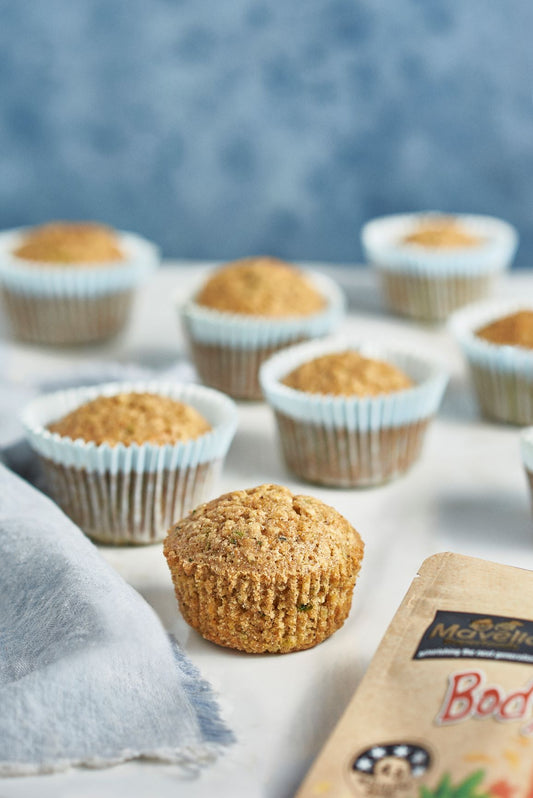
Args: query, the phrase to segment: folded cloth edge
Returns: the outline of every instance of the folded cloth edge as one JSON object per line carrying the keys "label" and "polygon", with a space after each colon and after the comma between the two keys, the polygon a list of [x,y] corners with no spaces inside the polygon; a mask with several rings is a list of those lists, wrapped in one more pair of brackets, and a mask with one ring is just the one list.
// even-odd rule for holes
{"label": "folded cloth edge", "polygon": [[[47,774],[64,771],[74,767],[101,768],[116,765],[133,759],[142,760],[150,760],[178,765],[189,772],[195,772],[212,761],[229,745],[236,741],[235,736],[224,721],[214,692],[207,680],[203,679],[198,668],[190,660],[171,634],[167,634],[176,668],[182,674],[181,686],[185,694],[195,709],[196,720],[201,732],[202,740],[197,742],[165,747],[160,745],[152,751],[149,746],[143,746],[142,750],[126,747],[113,755],[88,758],[62,757],[46,758],[38,762],[18,761],[0,761],[0,777]],[[24,482],[21,477],[5,469],[14,478]],[[51,500],[41,493],[42,499],[51,504]],[[4,469],[0,457],[0,472]],[[56,512],[63,514],[56,505]],[[86,538],[87,545],[94,546]],[[124,580],[115,572],[120,581]]]}
{"label": "folded cloth edge", "polygon": [[15,777],[59,773],[78,767],[93,769],[115,766],[132,760],[157,762],[177,765],[190,772],[196,773],[204,766],[212,763],[225,747],[236,742],[235,735],[224,722],[213,690],[207,681],[201,677],[200,671],[183,652],[172,634],[168,634],[177,666],[185,677],[182,684],[187,696],[195,706],[198,722],[206,742],[193,745],[164,748],[159,747],[154,751],[125,748],[118,757],[96,757],[92,759],[59,759],[30,764],[26,762],[0,762],[0,777]]}
{"label": "folded cloth edge", "polygon": [[75,760],[66,758],[30,764],[26,762],[0,763],[0,777],[14,777],[51,774],[63,772],[78,767],[96,769],[115,766],[132,760],[147,761],[176,765],[190,772],[195,773],[215,760],[225,747],[236,742],[236,737],[223,720],[214,692],[207,680],[202,678],[199,670],[184,653],[172,634],[168,634],[177,666],[185,677],[182,685],[188,697],[194,705],[201,730],[206,742],[201,744],[164,748],[159,747],[152,752],[148,750],[140,751],[126,747],[117,757],[96,757],[90,760],[84,759]]}

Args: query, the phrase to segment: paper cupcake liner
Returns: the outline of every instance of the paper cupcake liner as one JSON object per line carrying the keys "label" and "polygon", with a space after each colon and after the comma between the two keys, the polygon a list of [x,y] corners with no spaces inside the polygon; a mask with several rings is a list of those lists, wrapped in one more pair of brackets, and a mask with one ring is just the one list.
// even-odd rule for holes
{"label": "paper cupcake liner", "polygon": [[485,416],[496,420],[519,425],[533,424],[533,351],[525,348],[497,345],[477,337],[475,331],[497,319],[521,310],[533,310],[533,304],[517,300],[480,303],[457,312],[451,319],[450,326],[467,360],[480,409]]}
{"label": "paper cupcake liner", "polygon": [[432,275],[401,273],[395,270],[388,270],[378,267],[382,290],[386,304],[390,310],[401,315],[406,315],[417,320],[438,322],[446,320],[454,311],[463,306],[484,298],[492,294],[498,277],[495,273],[491,274],[440,277]]}
{"label": "paper cupcake liner", "polygon": [[216,461],[170,470],[165,469],[151,473],[133,472],[104,475],[58,464],[48,459],[41,458],[48,485],[55,500],[63,510],[89,537],[98,542],[117,545],[154,543],[163,539],[167,530],[176,520],[202,501],[211,489],[218,475],[221,463]]}
{"label": "paper cupcake liner", "polygon": [[[113,544],[132,543],[149,543],[163,539],[170,525],[183,516],[206,497],[225,457],[236,429],[237,418],[234,402],[216,391],[196,385],[171,385],[151,382],[125,382],[57,392],[35,399],[24,411],[22,419],[30,445],[38,453],[54,499],[87,535],[99,541]],[[116,445],[96,444],[61,436],[46,429],[48,424],[98,396],[110,396],[123,392],[148,392],[170,397],[195,407],[210,423],[212,430],[194,440],[163,445],[149,444]]]}
{"label": "paper cupcake liner", "polygon": [[130,315],[134,296],[134,292],[130,290],[91,298],[47,296],[40,297],[14,292],[4,287],[2,292],[13,335],[19,340],[43,344],[70,345],[94,342],[110,338],[118,333],[125,325]]}
{"label": "paper cupcake liner", "polygon": [[205,344],[190,340],[191,353],[198,373],[203,382],[237,399],[256,400],[261,400],[263,396],[258,377],[260,367],[270,356],[284,348],[283,345],[252,350]]}
{"label": "paper cupcake liner", "polygon": [[369,486],[389,481],[407,471],[420,455],[429,418],[399,427],[386,428],[378,432],[363,433],[337,428],[329,428],[296,420],[276,411],[280,439],[285,460],[290,470],[311,483],[341,487]]}
{"label": "paper cupcake liner", "polygon": [[24,238],[25,229],[0,232],[0,281],[9,318],[15,335],[27,341],[64,344],[89,342],[109,337],[120,330],[127,319],[134,289],[148,277],[159,263],[158,248],[150,242],[134,234],[122,232],[117,233],[121,250],[125,253],[125,258],[118,262],[74,266],[42,264],[23,260],[11,254]]}
{"label": "paper cupcake liner", "polygon": [[520,438],[520,447],[523,464],[527,471],[533,473],[533,426],[522,431]]}
{"label": "paper cupcake liner", "polygon": [[247,574],[229,574],[217,573],[205,566],[185,567],[177,557],[169,564],[180,609],[185,620],[205,638],[220,645],[252,653],[283,653],[310,648],[321,642],[342,626],[349,613],[358,567],[353,573],[325,570],[320,573],[303,575],[281,580],[272,575],[262,581]]}
{"label": "paper cupcake liner", "polygon": [[[346,487],[372,485],[387,481],[405,472],[419,457],[427,425],[437,411],[447,383],[447,376],[443,370],[417,354],[379,344],[333,339],[328,341],[307,343],[286,350],[274,356],[260,368],[260,381],[267,401],[273,409],[278,423],[282,449],[287,466],[299,476],[311,482]],[[353,348],[364,356],[390,362],[409,375],[415,384],[413,388],[380,396],[364,398],[310,394],[290,388],[282,383],[283,378],[302,363],[328,353],[345,351]]]}
{"label": "paper cupcake liner", "polygon": [[514,227],[501,219],[479,215],[452,214],[454,218],[471,233],[483,240],[480,245],[461,248],[428,248],[413,244],[401,243],[403,239],[423,222],[444,215],[437,212],[400,214],[376,218],[363,226],[361,236],[364,252],[370,262],[389,271],[430,276],[471,276],[502,271],[510,266],[518,245],[518,234]]}
{"label": "paper cupcake liner", "polygon": [[483,239],[483,244],[466,248],[434,249],[401,243],[403,238],[419,226],[420,222],[440,215],[434,213],[396,215],[378,218],[366,224],[362,231],[362,242],[366,257],[378,271],[386,303],[394,312],[425,321],[443,321],[458,308],[486,297],[493,291],[497,278],[512,262],[518,243],[518,234],[511,225],[494,217],[462,215],[456,217],[469,231]]}
{"label": "paper cupcake liner", "polygon": [[321,312],[307,316],[296,316],[284,319],[276,319],[224,313],[198,305],[192,299],[182,308],[182,318],[196,366],[204,382],[223,391],[236,398],[262,399],[258,376],[259,366],[275,352],[299,341],[325,336],[339,324],[345,312],[345,301],[343,293],[334,281],[324,275],[313,272],[306,272],[309,279],[326,300],[326,308]]}
{"label": "paper cupcake liner", "polygon": [[531,509],[533,513],[533,426],[523,431],[521,435],[520,442],[521,456],[529,488]]}

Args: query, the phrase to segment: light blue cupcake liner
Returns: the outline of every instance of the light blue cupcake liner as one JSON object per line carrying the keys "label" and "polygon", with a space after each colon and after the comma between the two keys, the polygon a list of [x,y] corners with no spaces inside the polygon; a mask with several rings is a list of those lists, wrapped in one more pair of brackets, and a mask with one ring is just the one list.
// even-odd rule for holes
{"label": "light blue cupcake liner", "polygon": [[404,237],[418,229],[421,223],[432,219],[450,215],[437,212],[389,215],[371,220],[363,226],[361,233],[362,244],[367,260],[381,270],[427,277],[479,276],[502,271],[509,267],[514,257],[518,244],[518,233],[512,225],[498,218],[480,215],[451,214],[467,231],[483,240],[479,245],[461,248],[437,249],[403,242]]}
{"label": "light blue cupcake liner", "polygon": [[326,301],[326,309],[308,316],[296,316],[281,319],[243,315],[220,312],[198,304],[192,299],[181,308],[182,319],[192,339],[203,344],[225,346],[236,349],[253,350],[274,347],[303,338],[313,338],[323,336],[332,331],[342,319],[345,311],[345,298],[339,286],[327,276],[313,271],[303,271],[305,275]]}
{"label": "light blue cupcake liner", "polygon": [[533,350],[514,346],[495,344],[478,337],[476,331],[496,320],[523,310],[533,311],[533,302],[512,300],[477,303],[464,308],[454,314],[450,321],[450,328],[458,342],[471,369],[479,402],[483,411],[488,415],[499,420],[520,424],[533,424]]}
{"label": "light blue cupcake liner", "polygon": [[[115,474],[133,471],[140,473],[187,468],[211,461],[223,459],[227,453],[237,426],[237,411],[233,401],[220,392],[197,385],[178,385],[164,384],[153,381],[143,382],[134,381],[108,384],[60,391],[40,397],[30,403],[23,413],[22,420],[29,443],[41,456],[58,464],[104,475],[108,473]],[[203,415],[212,427],[211,431],[194,440],[178,442],[174,444],[157,445],[149,443],[111,446],[105,443],[99,445],[79,439],[75,441],[48,430],[47,425],[61,418],[78,407],[100,396],[109,396],[130,392],[159,394],[193,406]]]}
{"label": "light blue cupcake liner", "polygon": [[[430,417],[435,414],[440,404],[448,379],[445,371],[422,356],[397,348],[372,342],[355,342],[342,338],[336,338],[325,341],[306,343],[286,349],[270,358],[260,369],[261,386],[268,403],[276,410],[294,419],[330,428],[345,429],[349,431],[372,432],[407,425]],[[408,375],[416,385],[410,389],[372,397],[352,397],[310,394],[295,390],[282,383],[283,378],[300,365],[323,355],[352,349],[366,357],[392,363]]]}
{"label": "light blue cupcake liner", "polygon": [[[388,481],[406,472],[420,455],[427,425],[439,406],[447,381],[444,371],[419,355],[375,342],[355,342],[344,339],[331,339],[323,342],[313,342],[290,348],[274,356],[263,365],[260,374],[261,385],[267,401],[275,412],[283,455],[290,470],[307,481],[339,487],[364,487]],[[322,355],[354,349],[367,357],[393,363],[410,376],[415,383],[414,387],[402,391],[365,398],[311,394],[292,389],[282,383],[283,378],[300,365]]]}
{"label": "light blue cupcake liner", "polygon": [[523,310],[533,311],[533,302],[522,301],[518,300],[496,301],[477,303],[464,308],[454,314],[450,321],[450,328],[458,341],[469,362],[476,364],[488,369],[504,373],[518,373],[529,378],[533,381],[533,351],[524,348],[494,344],[477,336],[476,331],[496,320]]}
{"label": "light blue cupcake liner", "polygon": [[65,298],[93,298],[129,290],[145,280],[159,263],[159,250],[153,243],[133,233],[117,231],[119,246],[125,256],[123,260],[113,262],[71,266],[63,264],[54,265],[44,264],[19,258],[11,253],[22,243],[28,229],[21,228],[0,233],[0,284],[12,292],[30,297]]}
{"label": "light blue cupcake liner", "polygon": [[[144,544],[156,542],[164,537],[169,527],[206,498],[220,470],[236,429],[237,419],[235,404],[228,398],[216,391],[196,385],[178,385],[135,381],[74,389],[49,394],[33,401],[25,410],[22,418],[29,443],[42,458],[43,467],[53,498],[87,535],[98,541],[113,544]],[[100,396],[110,396],[122,392],[148,392],[170,397],[195,407],[209,422],[213,429],[196,439],[158,446],[150,443],[111,446],[71,439],[46,430],[47,425],[87,402]]]}
{"label": "light blue cupcake liner", "polygon": [[530,427],[522,431],[520,438],[520,447],[523,464],[527,472],[533,473],[533,427]]}

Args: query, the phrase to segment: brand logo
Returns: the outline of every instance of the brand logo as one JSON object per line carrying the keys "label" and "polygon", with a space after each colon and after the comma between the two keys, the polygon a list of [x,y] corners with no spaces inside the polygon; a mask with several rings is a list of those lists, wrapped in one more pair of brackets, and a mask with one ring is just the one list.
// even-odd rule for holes
{"label": "brand logo", "polygon": [[350,764],[348,779],[355,798],[413,798],[418,794],[417,781],[427,770],[431,763],[431,757],[427,749],[412,742],[398,741],[400,742],[376,744],[361,751]]}
{"label": "brand logo", "polygon": [[468,658],[512,661],[527,664],[533,664],[533,621],[499,616],[489,616],[478,614],[438,610],[434,619],[426,630],[414,655],[413,659],[444,658]]}

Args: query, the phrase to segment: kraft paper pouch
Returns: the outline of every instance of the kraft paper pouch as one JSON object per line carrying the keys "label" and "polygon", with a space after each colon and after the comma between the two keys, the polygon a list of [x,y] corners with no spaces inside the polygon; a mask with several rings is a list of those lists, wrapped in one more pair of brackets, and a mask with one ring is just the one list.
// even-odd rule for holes
{"label": "kraft paper pouch", "polygon": [[299,798],[533,798],[533,572],[448,553],[426,559],[392,622],[356,694],[298,792]]}

